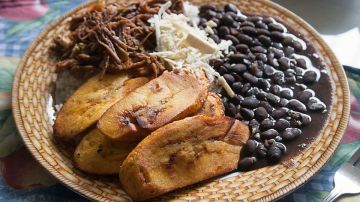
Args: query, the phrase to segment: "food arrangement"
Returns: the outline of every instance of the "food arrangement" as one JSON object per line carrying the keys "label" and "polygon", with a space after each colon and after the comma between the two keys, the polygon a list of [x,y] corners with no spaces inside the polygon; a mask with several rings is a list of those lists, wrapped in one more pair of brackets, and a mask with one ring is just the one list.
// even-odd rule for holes
{"label": "food arrangement", "polygon": [[[313,47],[295,31],[271,17],[248,15],[241,13],[235,6],[228,4],[221,8],[210,5],[201,6],[199,11],[197,7],[181,1],[153,1],[138,2],[125,8],[114,3],[106,5],[100,2],[70,21],[70,35],[55,39],[53,49],[59,60],[58,71],[79,71],[90,72],[94,75],[76,90],[67,100],[57,114],[54,126],[56,138],[69,146],[75,142],[74,162],[79,169],[91,174],[106,175],[118,174],[122,188],[135,200],[144,200],[158,196],[167,192],[236,170],[248,170],[284,161],[295,155],[315,138],[326,121],[328,109],[332,101],[329,97],[332,86],[323,64]],[[324,86],[319,92],[319,85]]]}

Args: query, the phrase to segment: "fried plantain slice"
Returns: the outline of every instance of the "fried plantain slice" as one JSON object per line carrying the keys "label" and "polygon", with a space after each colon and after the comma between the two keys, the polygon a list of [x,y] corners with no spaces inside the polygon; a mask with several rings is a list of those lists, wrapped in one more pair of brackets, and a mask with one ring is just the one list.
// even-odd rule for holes
{"label": "fried plantain slice", "polygon": [[54,127],[56,136],[63,140],[70,140],[83,131],[95,123],[105,111],[118,101],[122,99],[133,90],[143,85],[149,81],[149,79],[144,77],[135,78],[129,80],[128,74],[106,74],[101,80],[99,74],[91,78],[87,81],[78,89],[75,92],[65,103],[57,115]]}
{"label": "fried plantain slice", "polygon": [[187,71],[179,70],[177,71],[165,72],[159,77],[152,80],[143,86],[133,91],[124,99],[118,102],[108,109],[99,120],[97,126],[103,134],[112,139],[123,141],[141,140],[152,131],[172,121],[181,119],[195,113],[202,107],[207,95],[207,85],[203,85],[197,80],[193,74]]}
{"label": "fried plantain slice", "polygon": [[121,165],[127,156],[131,151],[139,142],[119,142],[110,140],[106,137],[97,129],[93,129],[86,135],[82,139],[76,149],[74,154],[74,158],[75,164],[79,169],[88,173],[102,175],[107,175],[114,174],[118,173]]}
{"label": "fried plantain slice", "polygon": [[241,122],[232,118],[223,116],[212,117],[200,115],[179,120],[164,126],[155,131],[145,138],[128,156],[123,163],[119,172],[119,176],[123,189],[135,200],[144,200],[158,196],[167,192],[217,176],[227,173],[236,169],[239,161],[241,148],[246,142],[249,136],[249,130],[247,126]]}
{"label": "fried plantain slice", "polygon": [[205,102],[204,102],[203,106],[200,111],[196,113],[196,115],[200,115],[217,116],[223,116],[224,114],[224,107],[222,103],[221,99],[216,93],[210,92],[209,92]]}

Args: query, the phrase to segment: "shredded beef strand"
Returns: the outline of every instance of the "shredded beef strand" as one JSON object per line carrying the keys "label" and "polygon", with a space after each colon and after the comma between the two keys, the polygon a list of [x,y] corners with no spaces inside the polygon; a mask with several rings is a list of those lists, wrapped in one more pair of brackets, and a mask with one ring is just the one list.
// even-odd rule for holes
{"label": "shredded beef strand", "polygon": [[[70,25],[70,32],[69,36],[59,36],[54,39],[54,43],[53,50],[59,59],[57,66],[59,71],[74,68],[81,69],[82,67],[98,69],[102,75],[113,72],[134,70],[134,73],[138,75],[147,74],[154,76],[158,76],[165,69],[162,58],[148,55],[147,51],[154,51],[155,45],[155,32],[148,22],[151,17],[158,12],[162,4],[166,3],[169,0],[140,0],[137,2],[124,7],[116,3],[111,3],[106,5],[102,0],[91,6],[79,15],[71,18]],[[172,6],[168,11],[178,13],[183,11],[183,0],[172,0]]]}

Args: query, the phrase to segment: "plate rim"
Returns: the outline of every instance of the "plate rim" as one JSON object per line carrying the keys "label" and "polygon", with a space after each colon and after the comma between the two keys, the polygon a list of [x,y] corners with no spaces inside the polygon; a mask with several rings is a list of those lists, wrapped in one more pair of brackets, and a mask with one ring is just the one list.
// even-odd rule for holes
{"label": "plate rim", "polygon": [[[274,2],[266,0],[254,0],[267,7],[277,10],[297,23],[304,25],[306,31],[310,32],[313,36],[325,50],[330,59],[332,64],[334,64],[334,69],[338,78],[341,90],[343,91],[343,110],[340,118],[338,127],[333,138],[333,143],[328,146],[314,166],[307,170],[305,174],[278,190],[260,198],[257,200],[265,201],[276,200],[291,193],[306,183],[319,172],[334,153],[344,135],[350,116],[350,92],[345,71],[334,53],[316,30],[305,21],[294,13]],[[59,23],[64,20],[70,15],[78,11],[95,2],[97,0],[93,0],[88,2],[82,3],[67,12],[46,26],[31,43],[27,48],[25,52],[22,56],[15,73],[12,88],[12,113],[18,130],[27,148],[31,154],[40,164],[43,167],[62,184],[79,194],[91,200],[107,200],[107,199],[95,193],[84,190],[79,186],[77,184],[58,174],[57,170],[51,167],[49,163],[41,156],[31,141],[26,131],[25,130],[21,115],[18,99],[19,91],[19,81],[28,57],[32,52],[40,41],[46,36],[48,32],[52,29]],[[235,0],[223,0],[223,3],[228,2],[232,2]]]}

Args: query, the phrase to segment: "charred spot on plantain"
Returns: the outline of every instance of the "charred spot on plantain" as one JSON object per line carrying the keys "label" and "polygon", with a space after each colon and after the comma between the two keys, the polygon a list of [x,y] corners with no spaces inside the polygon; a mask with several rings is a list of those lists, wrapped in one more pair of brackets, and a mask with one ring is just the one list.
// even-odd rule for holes
{"label": "charred spot on plantain", "polygon": [[175,163],[176,157],[176,153],[174,153],[170,155],[169,158],[168,162],[166,163],[166,167],[167,169],[171,169],[174,163]]}
{"label": "charred spot on plantain", "polygon": [[128,126],[129,125],[131,124],[131,121],[129,117],[120,116],[118,117],[120,122],[121,123]]}

